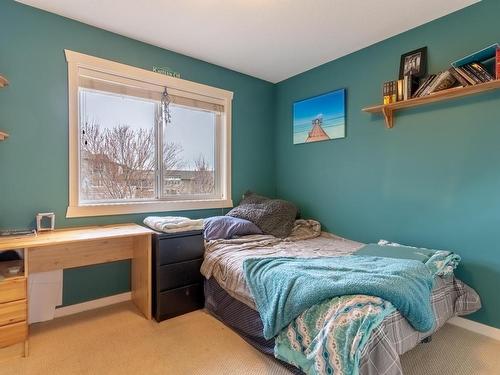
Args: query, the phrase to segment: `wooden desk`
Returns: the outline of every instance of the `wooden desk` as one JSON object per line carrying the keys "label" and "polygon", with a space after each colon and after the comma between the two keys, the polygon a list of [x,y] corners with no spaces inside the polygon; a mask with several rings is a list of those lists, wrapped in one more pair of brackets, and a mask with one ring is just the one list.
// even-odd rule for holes
{"label": "wooden desk", "polygon": [[[30,273],[43,272],[111,262],[128,259],[132,260],[131,278],[132,288],[132,300],[139,310],[147,319],[151,319],[152,297],[151,287],[152,283],[151,279],[152,265],[151,236],[154,231],[136,224],[120,224],[107,226],[62,229],[48,232],[41,232],[35,237],[20,237],[0,239],[0,251],[14,249],[22,249],[24,253],[24,275],[20,275],[14,278],[8,278],[0,282],[0,303],[2,292],[2,283],[6,287],[14,281],[21,282],[25,290]],[[0,348],[8,345],[0,340]],[[30,299],[26,291],[25,298]],[[28,347],[25,345],[25,356]]]}

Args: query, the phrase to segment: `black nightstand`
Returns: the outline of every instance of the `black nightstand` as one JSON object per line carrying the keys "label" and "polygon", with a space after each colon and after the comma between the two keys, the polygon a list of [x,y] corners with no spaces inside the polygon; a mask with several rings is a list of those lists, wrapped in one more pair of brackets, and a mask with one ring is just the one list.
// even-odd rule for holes
{"label": "black nightstand", "polygon": [[153,234],[153,288],[153,307],[153,314],[156,320],[161,321],[204,307],[203,278],[200,272],[200,268],[203,261],[204,248],[203,231],[191,231],[173,234],[159,233]]}

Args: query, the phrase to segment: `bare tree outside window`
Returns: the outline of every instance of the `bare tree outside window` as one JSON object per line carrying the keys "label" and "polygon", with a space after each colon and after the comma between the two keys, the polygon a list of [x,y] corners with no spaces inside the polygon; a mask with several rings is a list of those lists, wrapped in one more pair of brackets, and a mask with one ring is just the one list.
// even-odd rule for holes
{"label": "bare tree outside window", "polygon": [[194,189],[197,193],[202,194],[213,193],[215,189],[215,179],[214,172],[213,168],[211,168],[204,155],[201,154],[194,160],[195,172]]}
{"label": "bare tree outside window", "polygon": [[[167,125],[168,133],[159,145],[157,141],[155,129],[157,125],[154,114],[157,103],[126,98],[126,102],[115,96],[91,92],[86,107],[85,118],[93,119],[84,121],[80,126],[81,138],[80,145],[80,199],[85,202],[152,200],[171,196],[210,195],[215,193],[215,171],[207,157],[207,149],[213,149],[215,144],[211,139],[216,132],[212,128],[213,116],[184,108],[174,113],[173,122]],[[157,178],[159,172],[161,176],[163,189],[158,197]],[[157,147],[162,147],[161,170],[157,162]],[[126,113],[114,112],[122,107]],[[202,128],[201,137],[195,130]],[[197,149],[201,151],[195,158],[194,153]]]}

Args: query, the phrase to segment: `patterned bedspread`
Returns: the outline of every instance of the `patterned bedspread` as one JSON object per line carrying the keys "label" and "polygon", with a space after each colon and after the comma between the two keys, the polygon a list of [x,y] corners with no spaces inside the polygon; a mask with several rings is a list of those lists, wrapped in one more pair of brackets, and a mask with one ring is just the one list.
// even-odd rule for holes
{"label": "patterned bedspread", "polygon": [[[363,244],[320,231],[320,224],[311,220],[298,220],[290,238],[282,239],[261,235],[247,236],[237,239],[212,241],[206,244],[205,259],[201,270],[206,279],[213,278],[232,297],[255,309],[255,304],[246,283],[243,268],[243,261],[248,258],[265,257],[309,257],[347,255],[361,248]],[[396,311],[386,317],[383,321],[372,333],[361,354],[360,373],[364,375],[401,374],[400,355],[416,346],[419,342],[439,328],[450,318],[456,315],[465,315],[478,310],[481,306],[479,297],[475,291],[453,277],[438,278],[431,297],[431,302],[436,322],[434,331],[422,333],[413,329],[402,315]]]}
{"label": "patterned bedspread", "polygon": [[207,242],[205,248],[205,258],[201,268],[202,273],[208,280],[211,276],[216,279],[219,285],[225,289],[231,296],[255,309],[255,303],[246,282],[243,269],[243,261],[248,258],[271,257],[312,257],[346,255],[350,254],[361,248],[364,244],[346,239],[321,231],[319,222],[312,220],[297,220],[293,231],[290,237],[281,239],[268,235],[252,235],[230,240],[218,240]]}

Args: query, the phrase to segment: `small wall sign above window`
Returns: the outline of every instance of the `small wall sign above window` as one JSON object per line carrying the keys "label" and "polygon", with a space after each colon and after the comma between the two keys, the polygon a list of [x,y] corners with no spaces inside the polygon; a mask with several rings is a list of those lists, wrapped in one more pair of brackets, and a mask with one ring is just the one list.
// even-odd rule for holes
{"label": "small wall sign above window", "polygon": [[181,77],[180,73],[176,72],[171,69],[167,67],[161,67],[153,66],[153,72],[159,73],[164,75],[177,78],[181,78]]}

